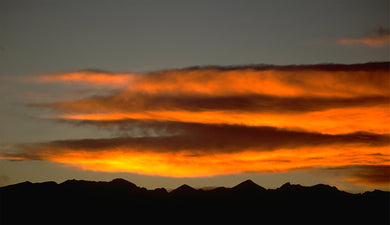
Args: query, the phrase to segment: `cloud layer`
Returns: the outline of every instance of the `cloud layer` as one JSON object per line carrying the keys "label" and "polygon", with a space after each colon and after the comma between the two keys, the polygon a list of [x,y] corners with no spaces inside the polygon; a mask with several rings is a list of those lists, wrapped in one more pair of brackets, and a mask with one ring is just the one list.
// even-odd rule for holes
{"label": "cloud layer", "polygon": [[[269,65],[225,67],[212,66],[160,71],[144,74],[119,74],[91,71],[34,76],[35,82],[66,84],[115,87],[117,91],[100,96],[97,87],[97,95],[65,102],[61,101],[27,105],[31,107],[52,109],[51,114],[41,116],[58,121],[113,130],[117,138],[65,140],[42,143],[16,145],[14,151],[1,151],[0,157],[16,160],[47,160],[73,165],[84,169],[104,171],[120,171],[171,176],[203,176],[247,172],[268,172],[298,170],[311,170],[318,167],[347,168],[349,176],[360,177],[348,181],[356,183],[374,183],[369,174],[376,168],[388,168],[390,157],[388,153],[390,142],[390,87],[389,62],[347,65],[333,64],[320,65],[278,66]],[[24,77],[23,82],[31,81],[32,77]]]}

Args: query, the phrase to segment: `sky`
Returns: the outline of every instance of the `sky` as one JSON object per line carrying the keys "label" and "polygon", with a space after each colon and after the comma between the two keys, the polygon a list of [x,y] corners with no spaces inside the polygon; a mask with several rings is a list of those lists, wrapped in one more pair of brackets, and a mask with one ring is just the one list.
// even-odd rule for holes
{"label": "sky", "polygon": [[389,2],[377,0],[335,1],[283,1],[277,0],[259,1],[168,1],[72,1],[14,1],[0,0],[0,186],[26,181],[41,182],[50,180],[62,182],[68,179],[109,180],[120,177],[148,188],[164,187],[171,189],[185,183],[195,187],[233,186],[249,178],[265,188],[275,188],[287,182],[311,185],[322,183],[329,184],[350,192],[360,192],[377,189],[390,190],[390,77],[389,72],[390,48]]}

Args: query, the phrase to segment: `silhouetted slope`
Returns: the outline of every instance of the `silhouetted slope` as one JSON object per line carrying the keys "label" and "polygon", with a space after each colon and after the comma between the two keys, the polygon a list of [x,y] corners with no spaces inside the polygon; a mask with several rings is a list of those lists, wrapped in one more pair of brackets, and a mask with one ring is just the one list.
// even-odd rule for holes
{"label": "silhouetted slope", "polygon": [[184,185],[181,186],[176,189],[175,189],[169,193],[171,194],[169,195],[176,196],[181,196],[197,194],[199,191],[200,193],[200,191],[193,188],[189,186],[184,184]]}
{"label": "silhouetted slope", "polygon": [[233,187],[232,190],[240,192],[257,192],[255,191],[261,192],[266,190],[266,189],[258,185],[252,181],[251,180],[247,180]]}
{"label": "silhouetted slope", "polygon": [[209,223],[238,224],[293,224],[389,224],[390,193],[378,190],[361,194],[352,194],[341,191],[334,187],[321,184],[309,187],[287,183],[276,189],[267,190],[249,180],[243,182],[232,188],[216,188],[208,191],[195,189],[187,185],[183,185],[170,192],[162,188],[151,190],[139,187],[132,183],[122,179],[116,179],[109,182],[102,182],[69,180],[59,184],[53,182],[37,183],[25,182],[0,188],[1,211],[0,212],[1,224],[89,224],[113,224],[168,223],[183,224],[187,223],[205,224]]}

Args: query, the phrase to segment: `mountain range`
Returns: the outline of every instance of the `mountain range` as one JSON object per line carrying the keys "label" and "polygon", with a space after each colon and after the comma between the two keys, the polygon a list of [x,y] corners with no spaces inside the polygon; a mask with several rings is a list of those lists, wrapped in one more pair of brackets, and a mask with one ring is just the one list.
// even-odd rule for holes
{"label": "mountain range", "polygon": [[377,190],[360,194],[347,193],[329,185],[320,184],[312,186],[304,186],[287,183],[276,189],[266,189],[249,180],[243,182],[231,188],[220,187],[208,190],[196,189],[187,185],[183,185],[169,192],[163,188],[148,190],[123,179],[115,179],[109,182],[101,182],[78,180],[69,180],[59,184],[52,182],[37,183],[25,182],[0,188],[0,224],[390,224],[390,192]]}

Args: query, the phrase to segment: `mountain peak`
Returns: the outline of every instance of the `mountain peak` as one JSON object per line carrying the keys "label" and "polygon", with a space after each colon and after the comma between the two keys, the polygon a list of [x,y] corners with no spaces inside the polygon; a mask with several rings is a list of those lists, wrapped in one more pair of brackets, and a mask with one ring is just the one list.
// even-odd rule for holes
{"label": "mountain peak", "polygon": [[288,182],[284,184],[280,187],[275,190],[290,191],[297,191],[302,189],[303,190],[302,188],[306,188],[305,187],[298,184],[292,184],[289,182]]}
{"label": "mountain peak", "polygon": [[288,182],[284,184],[280,187],[276,189],[278,190],[285,191],[304,191],[309,192],[307,191],[314,192],[329,192],[340,191],[335,187],[323,184],[319,184],[312,186],[304,186],[297,184],[292,184],[289,182]]}
{"label": "mountain peak", "polygon": [[183,194],[194,193],[198,191],[199,190],[197,190],[190,186],[185,184],[184,184],[179,187],[175,189],[170,192],[172,194]]}
{"label": "mountain peak", "polygon": [[81,181],[74,179],[70,179],[65,181],[59,184],[64,185],[66,185],[75,184]]}
{"label": "mountain peak", "polygon": [[251,180],[249,179],[237,185],[232,188],[234,190],[246,190],[244,191],[253,190],[265,190],[264,188],[258,185]]}
{"label": "mountain peak", "polygon": [[114,184],[120,186],[124,186],[133,188],[137,188],[137,185],[134,184],[129,181],[126,180],[121,178],[117,178],[109,182],[112,184]]}
{"label": "mountain peak", "polygon": [[132,183],[126,180],[121,178],[116,178],[111,181],[109,182],[114,183]]}
{"label": "mountain peak", "polygon": [[318,184],[311,187],[317,189],[319,190],[328,191],[338,191],[337,187],[332,186],[324,184]]}
{"label": "mountain peak", "polygon": [[152,192],[161,194],[165,194],[168,193],[166,189],[164,188],[157,188],[153,190],[152,191]]}
{"label": "mountain peak", "polygon": [[111,184],[116,185],[114,186],[127,189],[136,190],[134,189],[139,189],[139,187],[133,183],[130,182],[124,179],[118,178],[116,178],[109,182]]}
{"label": "mountain peak", "polygon": [[293,185],[292,186],[290,182],[288,182],[284,184],[279,188],[282,189],[288,189],[292,187]]}
{"label": "mountain peak", "polygon": [[[140,188],[134,190],[127,188],[133,184],[123,179],[116,179],[110,182],[98,181],[69,180],[57,186],[54,182],[44,183],[33,183],[27,182],[15,185],[0,187],[0,204],[5,207],[0,207],[0,223],[11,224],[49,224],[55,221],[62,224],[80,223],[85,224],[122,224],[131,222],[137,224],[151,224],[155,223],[172,224],[184,223],[189,221],[195,223],[229,223],[252,224],[261,222],[267,224],[288,224],[331,223],[335,221],[342,223],[377,224],[389,224],[388,210],[389,206],[390,192],[380,191],[367,192],[363,194],[355,194],[339,191],[330,186],[321,184],[310,187],[287,183],[282,186],[286,190],[264,190],[249,179],[232,188],[220,188],[202,191],[184,184],[168,194],[165,189],[148,190]],[[43,216],[33,216],[42,212],[48,212]],[[306,216],[295,216],[304,213]],[[255,212],[261,212],[261,217]],[[65,217],[63,212],[67,212]],[[324,217],[324,212],[328,213]]]}

